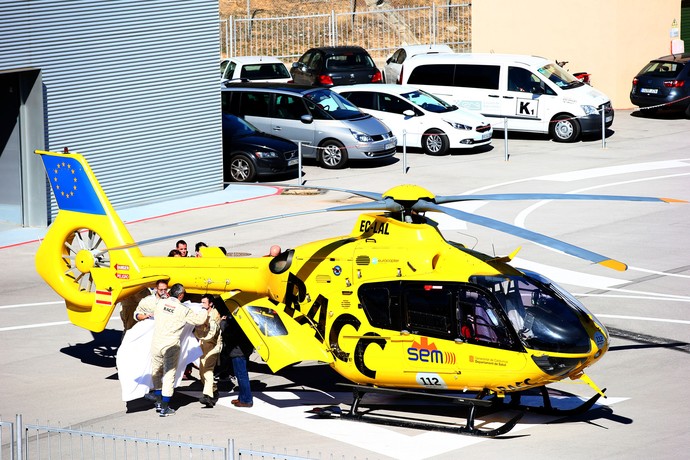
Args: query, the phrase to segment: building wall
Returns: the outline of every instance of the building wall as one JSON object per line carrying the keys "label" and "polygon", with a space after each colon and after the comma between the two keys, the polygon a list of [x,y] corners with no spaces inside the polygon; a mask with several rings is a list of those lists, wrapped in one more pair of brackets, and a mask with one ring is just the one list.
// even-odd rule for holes
{"label": "building wall", "polygon": [[634,107],[629,99],[632,78],[651,59],[670,54],[670,30],[675,18],[679,25],[681,0],[584,0],[573,2],[554,2],[550,0],[479,0],[473,2],[472,25],[472,52],[484,52],[530,54],[562,61],[570,61],[566,66],[571,72],[586,71],[591,73],[592,84],[611,98],[614,108],[621,109]]}
{"label": "building wall", "polygon": [[62,151],[65,147],[85,155],[114,205],[130,205],[222,189],[222,157],[220,105],[218,77],[218,0],[212,0],[0,0],[0,71],[27,68],[39,69],[42,75],[45,125],[45,145],[46,149]]}

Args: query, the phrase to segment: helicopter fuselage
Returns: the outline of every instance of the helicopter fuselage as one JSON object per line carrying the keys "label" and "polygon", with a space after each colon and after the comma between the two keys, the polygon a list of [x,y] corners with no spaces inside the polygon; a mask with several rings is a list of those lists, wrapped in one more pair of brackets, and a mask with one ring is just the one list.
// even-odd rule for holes
{"label": "helicopter fuselage", "polygon": [[[417,223],[401,221],[387,214],[362,214],[356,223],[351,235],[312,243],[287,251],[272,262],[268,288],[273,305],[248,301],[243,307],[258,306],[264,326],[267,316],[276,315],[276,322],[294,321],[304,330],[311,331],[298,339],[290,334],[266,336],[257,320],[254,324],[261,336],[256,348],[274,370],[292,363],[280,359],[269,349],[283,346],[303,350],[319,346],[331,357],[328,361],[337,372],[353,382],[403,388],[448,389],[478,391],[489,389],[501,393],[526,389],[576,376],[601,357],[609,345],[605,328],[574,299],[535,275],[530,276],[510,266],[504,261],[475,252],[445,240],[433,222],[418,215]],[[276,328],[264,327],[264,331],[272,335]]]}

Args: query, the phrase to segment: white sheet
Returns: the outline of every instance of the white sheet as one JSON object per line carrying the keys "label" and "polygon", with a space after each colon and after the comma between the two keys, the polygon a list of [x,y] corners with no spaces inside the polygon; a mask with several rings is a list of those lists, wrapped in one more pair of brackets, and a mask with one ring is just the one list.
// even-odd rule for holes
{"label": "white sheet", "polygon": [[[154,319],[148,319],[139,322],[126,332],[116,356],[116,363],[118,375],[122,390],[122,401],[129,401],[143,397],[152,388],[151,365],[151,356],[150,352],[153,334]],[[182,381],[183,373],[187,365],[197,360],[203,355],[198,341],[193,334],[194,326],[187,324],[183,330],[181,341],[180,357],[177,368],[174,387],[179,386]],[[193,309],[201,304],[190,304]]]}

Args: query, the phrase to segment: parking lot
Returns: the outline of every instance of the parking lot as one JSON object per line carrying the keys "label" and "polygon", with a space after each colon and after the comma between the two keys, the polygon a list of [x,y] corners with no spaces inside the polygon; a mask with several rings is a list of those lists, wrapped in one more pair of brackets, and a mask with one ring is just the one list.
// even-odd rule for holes
{"label": "parking lot", "polygon": [[[254,385],[255,406],[250,409],[233,408],[228,383],[221,383],[221,400],[214,409],[203,409],[198,402],[199,384],[185,382],[173,401],[179,409],[175,417],[160,418],[145,406],[122,403],[114,358],[123,328],[116,312],[104,333],[96,335],[69,324],[61,300],[35,273],[33,256],[39,244],[32,233],[18,234],[0,244],[0,264],[5,268],[0,284],[0,382],[0,419],[11,420],[19,413],[26,419],[111,432],[162,434],[221,445],[233,438],[236,446],[303,457],[353,459],[498,457],[525,458],[677,458],[685,447],[690,419],[688,376],[690,365],[690,204],[614,202],[541,202],[476,204],[460,208],[517,225],[614,257],[630,265],[626,272],[615,272],[501,233],[438,216],[439,228],[446,237],[488,254],[506,255],[521,246],[515,265],[538,270],[573,292],[611,331],[613,348],[588,374],[610,397],[582,417],[565,419],[528,414],[512,432],[499,439],[479,439],[453,434],[359,424],[335,419],[315,419],[307,412],[311,407],[350,402],[347,393],[337,389],[335,372],[311,362],[272,375],[255,355],[249,372]],[[495,132],[492,145],[477,152],[462,150],[437,158],[413,151],[378,163],[355,163],[343,170],[330,170],[306,163],[303,178],[306,185],[383,192],[396,185],[413,182],[438,194],[533,192],[666,196],[690,201],[690,120],[666,116],[647,119],[632,111],[618,111],[604,148],[597,138],[569,144],[557,144],[542,136],[509,134],[507,148],[501,131]],[[362,199],[344,192],[304,193],[294,190],[296,177],[277,183],[288,191],[279,195],[271,185],[232,185],[216,198],[163,203],[138,214],[129,209],[128,227],[136,241],[189,232],[185,238],[192,247],[197,240],[225,247],[231,255],[264,255],[273,243],[288,248],[310,241],[349,233],[357,217],[352,213],[323,213],[199,234],[192,231],[249,219],[357,202]],[[174,246],[177,236],[141,247],[145,255],[164,255]],[[587,398],[592,395],[590,387],[564,382],[557,387]],[[246,187],[259,189],[247,195]]]}

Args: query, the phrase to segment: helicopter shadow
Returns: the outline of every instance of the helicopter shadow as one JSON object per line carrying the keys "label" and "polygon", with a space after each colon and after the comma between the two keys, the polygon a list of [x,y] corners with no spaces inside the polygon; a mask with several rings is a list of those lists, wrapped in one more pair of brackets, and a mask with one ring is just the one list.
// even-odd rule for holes
{"label": "helicopter shadow", "polygon": [[580,422],[584,422],[604,429],[609,429],[595,421],[603,419],[625,425],[633,424],[633,419],[616,414],[613,411],[609,406],[602,405],[598,405],[582,414],[567,417],[548,422],[548,424],[559,424]]}
{"label": "helicopter shadow", "polygon": [[82,363],[99,367],[108,368],[116,368],[116,355],[122,339],[122,330],[106,329],[99,333],[90,332],[93,339],[89,342],[76,344],[61,348],[60,352],[72,357],[79,359]]}

